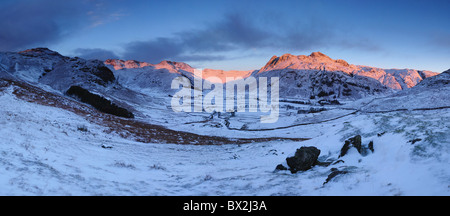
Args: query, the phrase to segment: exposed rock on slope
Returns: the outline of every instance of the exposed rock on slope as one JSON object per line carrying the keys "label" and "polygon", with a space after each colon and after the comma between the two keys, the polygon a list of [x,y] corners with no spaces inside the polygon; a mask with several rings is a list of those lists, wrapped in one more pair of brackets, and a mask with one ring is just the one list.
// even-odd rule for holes
{"label": "exposed rock on slope", "polygon": [[105,64],[113,66],[115,70],[127,69],[136,68],[141,68],[150,66],[154,66],[153,65],[145,62],[141,62],[133,60],[127,60],[127,61],[115,59],[109,59],[104,62]]}
{"label": "exposed rock on slope", "polygon": [[262,73],[256,73],[255,77],[279,77],[280,89],[280,96],[286,98],[296,98],[311,99],[326,98],[330,99],[345,98],[355,99],[362,98],[368,95],[382,94],[391,92],[388,88],[376,80],[362,76],[348,74],[339,71],[307,70],[281,69],[283,70],[270,71]]}

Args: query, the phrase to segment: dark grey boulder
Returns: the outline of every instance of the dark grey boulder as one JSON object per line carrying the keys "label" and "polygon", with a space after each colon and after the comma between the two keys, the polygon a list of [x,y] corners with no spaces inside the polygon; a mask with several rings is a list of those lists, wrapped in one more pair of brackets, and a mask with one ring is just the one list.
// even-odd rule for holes
{"label": "dark grey boulder", "polygon": [[317,164],[317,160],[320,154],[320,150],[315,147],[309,146],[311,147],[302,147],[299,149],[297,149],[295,155],[292,157],[285,158],[289,167],[289,170],[293,173],[295,173],[299,171],[305,171],[309,169],[316,164]]}
{"label": "dark grey boulder", "polygon": [[288,170],[286,167],[281,164],[280,164],[278,165],[277,165],[275,169],[278,170]]}

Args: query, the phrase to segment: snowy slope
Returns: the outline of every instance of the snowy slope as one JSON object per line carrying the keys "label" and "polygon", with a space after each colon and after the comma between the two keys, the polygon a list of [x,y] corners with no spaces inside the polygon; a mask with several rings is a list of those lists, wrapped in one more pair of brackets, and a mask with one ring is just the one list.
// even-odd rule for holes
{"label": "snowy slope", "polygon": [[[116,135],[107,133],[104,127],[94,124],[75,114],[61,109],[22,101],[13,96],[10,89],[3,89],[0,95],[0,144],[0,190],[2,195],[450,195],[448,184],[450,177],[449,169],[448,128],[442,128],[450,121],[448,112],[428,111],[411,120],[411,115],[380,116],[376,115],[348,117],[334,122],[319,125],[298,127],[290,131],[322,130],[324,134],[307,142],[277,141],[256,143],[245,145],[197,146],[150,143],[144,144],[124,139]],[[311,170],[294,174],[283,171],[274,171],[275,166],[301,146],[315,146],[322,150],[321,158],[326,159],[336,158],[343,140],[357,132],[363,134],[363,142],[375,141],[375,152],[365,157],[352,150],[342,159],[346,162],[326,167],[315,167]],[[326,184],[323,184],[331,168],[335,168],[349,170],[348,174],[338,176]],[[418,134],[409,134],[398,129],[412,127]],[[411,145],[407,140],[419,137],[424,141]],[[427,125],[432,134],[419,130],[423,125]],[[390,131],[380,137],[375,134],[388,129]]]}
{"label": "snowy slope", "polygon": [[433,109],[450,108],[450,71],[448,70],[436,76],[434,76],[426,79],[417,85],[413,87],[382,98],[377,99],[361,110],[367,112],[385,112],[399,110]]}

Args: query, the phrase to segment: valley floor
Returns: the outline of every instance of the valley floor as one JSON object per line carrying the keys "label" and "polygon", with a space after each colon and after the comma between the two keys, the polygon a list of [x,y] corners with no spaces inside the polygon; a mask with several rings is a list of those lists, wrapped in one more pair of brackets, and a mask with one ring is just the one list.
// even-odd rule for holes
{"label": "valley floor", "polygon": [[[91,122],[80,116],[63,109],[26,102],[14,96],[10,88],[0,91],[0,195],[446,195],[450,195],[450,122],[449,109],[421,111],[363,114],[355,114],[319,124],[305,125],[284,129],[280,134],[289,137],[313,138],[306,141],[279,140],[246,144],[208,145],[187,145],[144,143],[129,140],[108,132],[108,128]],[[321,150],[320,160],[336,161],[345,139],[360,134],[364,145],[373,140],[375,152],[362,156],[352,148],[346,156],[338,159],[345,161],[327,167],[315,166],[310,170],[293,174],[288,171],[275,171],[275,167],[302,146],[315,146]],[[324,185],[331,168],[347,171],[347,174],[339,175]],[[265,132],[248,132],[246,136],[258,136]],[[238,131],[234,134],[242,135],[246,132]]]}

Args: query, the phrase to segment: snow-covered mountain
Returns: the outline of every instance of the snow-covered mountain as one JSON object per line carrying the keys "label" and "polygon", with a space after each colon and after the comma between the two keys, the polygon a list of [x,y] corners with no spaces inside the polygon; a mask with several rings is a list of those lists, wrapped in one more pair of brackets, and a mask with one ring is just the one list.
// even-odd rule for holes
{"label": "snow-covered mountain", "polygon": [[[296,98],[300,99],[321,98],[329,99],[346,98],[355,99],[364,97],[368,95],[385,94],[392,92],[391,90],[399,90],[413,87],[426,78],[438,74],[433,72],[407,69],[382,69],[373,67],[352,65],[341,59],[335,60],[319,52],[315,52],[307,56],[303,55],[295,56],[288,53],[280,57],[274,56],[261,69],[252,71],[227,71],[211,69],[204,69],[202,78],[209,81],[209,77],[218,77],[224,84],[227,77],[239,77],[246,78],[250,76],[259,77],[280,77],[280,96],[284,98]],[[177,76],[182,75],[192,80],[194,68],[185,63],[166,61],[155,64],[130,60],[111,60],[104,61],[123,85],[130,87],[161,89],[169,92],[170,82]]]}
{"label": "snow-covered mountain", "polygon": [[0,77],[4,76],[14,77],[25,81],[47,85],[58,91],[66,91],[70,86],[77,85],[83,86],[87,88],[92,88],[105,87],[115,82],[115,78],[113,72],[106,67],[103,62],[96,60],[87,60],[75,57],[74,58],[63,56],[56,52],[45,48],[36,48],[18,52],[8,52],[0,53],[0,70],[2,70]]}
{"label": "snow-covered mountain", "polygon": [[257,76],[265,76],[269,77],[274,76],[280,77],[280,81],[281,85],[280,94],[286,97],[315,98],[319,97],[334,98],[362,98],[368,95],[386,94],[396,90],[406,89],[414,86],[424,79],[431,76],[438,74],[430,71],[421,71],[406,69],[399,70],[395,69],[382,69],[373,67],[352,65],[342,59],[334,60],[322,53],[318,52],[314,52],[308,56],[302,55],[297,56],[289,54],[286,54],[279,57],[273,56],[264,67],[254,73]]}
{"label": "snow-covered mountain", "polygon": [[450,101],[449,97],[450,93],[450,69],[437,75],[424,80],[417,85],[413,87],[382,98],[376,99],[361,110],[368,112],[386,112],[402,110],[412,110],[435,109],[439,109],[450,108]]}
{"label": "snow-covered mountain", "polygon": [[[127,60],[127,61],[115,59],[107,59],[104,63],[113,71],[120,82],[129,87],[135,88],[135,87],[143,89],[149,88],[154,89],[163,89],[163,91],[170,91],[171,81],[178,76],[183,76],[191,80],[192,84],[195,76],[194,73],[195,68],[194,68],[187,64],[182,62],[166,61],[162,61],[158,64],[154,64],[132,60]],[[254,70],[246,71],[231,70],[227,71],[207,68],[202,70],[202,80],[215,82],[211,77],[219,78],[223,84],[226,82],[226,77],[240,77],[245,78],[251,75]]]}
{"label": "snow-covered mountain", "polygon": [[151,89],[161,92],[170,93],[174,91],[171,88],[171,81],[177,77],[183,76],[193,81],[194,75],[194,68],[185,63],[169,61],[163,61],[157,64],[153,64],[131,60],[126,61],[109,59],[104,62],[113,72],[119,83],[125,86],[136,90]]}
{"label": "snow-covered mountain", "polygon": [[344,98],[355,99],[362,98],[369,95],[377,95],[390,93],[392,89],[390,89],[374,79],[368,77],[356,75],[347,74],[340,71],[327,71],[311,69],[302,70],[295,69],[295,70],[287,68],[288,69],[272,70],[264,72],[259,72],[255,73],[255,77],[279,77],[280,87],[280,97],[290,98],[311,99],[317,99],[322,98],[333,99]]}
{"label": "snow-covered mountain", "polygon": [[259,70],[258,73],[259,74],[271,71],[290,71],[294,70],[307,71],[318,71],[341,72],[352,76],[357,75],[372,78],[379,81],[383,85],[391,89],[403,89],[410,88],[416,85],[424,79],[439,74],[431,71],[422,71],[410,69],[384,69],[367,66],[353,65],[341,59],[334,60],[322,53],[318,52],[314,52],[308,56],[302,55],[297,56],[289,54],[286,54],[279,57],[273,56],[266,65]]}

